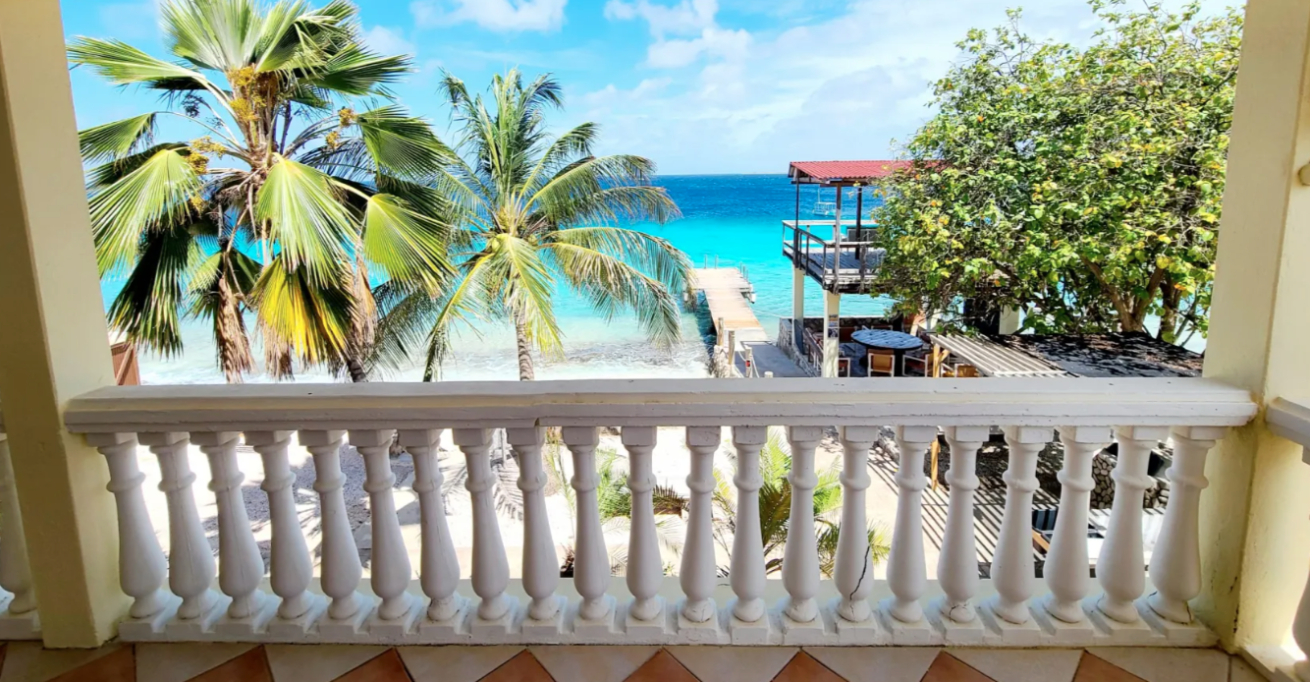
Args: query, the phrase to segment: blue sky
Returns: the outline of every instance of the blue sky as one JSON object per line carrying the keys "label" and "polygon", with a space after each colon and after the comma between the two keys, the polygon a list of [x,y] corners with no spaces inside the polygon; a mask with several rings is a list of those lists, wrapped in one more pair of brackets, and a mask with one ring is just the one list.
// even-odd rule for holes
{"label": "blue sky", "polygon": [[[417,72],[396,89],[399,100],[446,131],[447,113],[435,91],[442,68],[481,90],[494,73],[516,66],[531,74],[553,72],[565,87],[567,109],[552,120],[560,129],[588,119],[602,125],[601,153],[636,153],[655,159],[663,173],[783,173],[790,160],[888,158],[928,115],[929,86],[959,56],[953,45],[972,27],[993,27],[1005,21],[1005,10],[1021,0],[414,0],[357,0],[368,41],[379,51],[413,53]],[[120,38],[158,56],[167,55],[155,22],[158,0],[61,0],[67,34]],[[83,69],[71,74],[79,125],[85,127],[142,113],[154,105],[154,95],[108,86]],[[1031,0],[1025,9],[1025,24],[1032,35],[1085,43],[1095,26],[1085,0]],[[1207,10],[1231,3],[1209,1]]]}

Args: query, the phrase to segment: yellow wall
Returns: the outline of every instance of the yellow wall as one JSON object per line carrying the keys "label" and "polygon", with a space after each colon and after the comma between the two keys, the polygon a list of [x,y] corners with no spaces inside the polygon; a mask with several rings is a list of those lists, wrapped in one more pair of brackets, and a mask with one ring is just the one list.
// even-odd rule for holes
{"label": "yellow wall", "polygon": [[10,444],[45,644],[58,647],[93,647],[111,637],[113,623],[125,610],[126,598],[117,587],[117,536],[112,498],[106,491],[107,476],[104,458],[62,428],[62,411],[69,398],[112,382],[112,371],[87,209],[58,0],[0,0],[0,233],[0,372],[0,397]]}
{"label": "yellow wall", "polygon": [[[1262,405],[1282,395],[1310,395],[1310,228],[1310,190],[1296,181],[1296,169],[1310,161],[1310,70],[1306,70],[1310,44],[1310,4],[1304,0],[1251,0],[1248,5],[1219,252],[1205,375],[1251,390]],[[1210,456],[1206,473],[1211,486],[1203,496],[1201,526],[1204,587],[1196,609],[1231,649],[1279,644],[1288,630],[1310,562],[1310,469],[1302,463],[1300,448],[1271,434],[1260,419],[1231,433]]]}

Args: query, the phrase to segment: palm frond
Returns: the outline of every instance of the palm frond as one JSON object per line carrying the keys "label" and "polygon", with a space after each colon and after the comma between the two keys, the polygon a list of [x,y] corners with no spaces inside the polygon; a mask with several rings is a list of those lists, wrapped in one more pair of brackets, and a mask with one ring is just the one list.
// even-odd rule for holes
{"label": "palm frond", "polygon": [[198,195],[204,181],[187,161],[188,152],[183,148],[157,150],[133,170],[92,196],[90,200],[90,212],[101,275],[120,265],[133,262],[141,234],[155,232],[162,226],[171,226],[183,223],[194,212],[189,200]]}
{"label": "palm frond", "polygon": [[547,238],[548,242],[568,244],[582,248],[596,251],[630,264],[664,284],[670,293],[679,294],[685,291],[692,266],[686,254],[662,237],[638,230],[610,227],[580,227],[553,231]]}
{"label": "palm frond", "polygon": [[245,67],[250,63],[261,34],[263,18],[252,0],[170,0],[160,7],[162,26],[169,40],[171,51],[176,55],[200,67],[226,73]]}
{"label": "palm frond", "polygon": [[647,220],[662,224],[679,216],[678,210],[663,188],[650,185],[654,172],[654,164],[646,159],[627,154],[594,158],[566,167],[531,196],[530,205],[539,210],[555,225],[577,225],[590,222],[613,222],[619,220]]}
{"label": "palm frond", "polygon": [[329,287],[336,272],[336,266],[346,258],[346,246],[353,242],[352,220],[336,194],[329,176],[309,166],[283,158],[270,168],[264,184],[258,194],[255,215],[257,220],[268,225],[280,248],[280,255],[286,267],[292,270],[307,269],[313,281]]}
{"label": "palm frond", "polygon": [[350,44],[343,47],[319,67],[313,70],[305,79],[307,84],[345,95],[362,96],[372,95],[391,96],[386,86],[398,81],[403,74],[412,71],[412,59],[408,56],[383,56],[372,52],[357,44]]}
{"label": "palm frond", "polygon": [[[261,332],[267,348],[292,354],[306,365],[328,364],[341,358],[345,350],[350,327],[351,301],[344,284],[345,274],[338,271],[336,280],[325,282],[308,276],[304,268],[296,268],[290,259],[280,255],[265,266],[252,295]],[[269,368],[271,374],[279,378],[286,375],[287,368],[275,365]]]}
{"label": "palm frond", "polygon": [[421,118],[409,116],[402,107],[391,105],[374,109],[360,114],[357,123],[364,143],[379,167],[397,176],[413,180],[423,180],[433,178],[439,174],[452,153],[433,133],[428,122]]}
{"label": "palm frond", "polygon": [[158,59],[122,41],[78,37],[73,40],[68,49],[69,60],[76,66],[88,66],[108,81],[120,85],[142,84],[147,86],[178,87],[177,82],[191,83],[200,88],[215,91],[214,86],[200,73],[180,65]]}
{"label": "palm frond", "polygon": [[375,194],[368,198],[364,215],[363,254],[369,261],[381,267],[390,278],[423,281],[432,291],[453,272],[446,259],[445,238],[446,230],[441,224],[414,210],[406,200],[391,194]]}
{"label": "palm frond", "polygon": [[84,163],[99,163],[111,160],[120,160],[151,144],[155,130],[156,114],[152,112],[134,117],[93,127],[79,132],[79,145]]}
{"label": "palm frond", "polygon": [[635,313],[643,332],[658,346],[667,347],[681,339],[681,315],[677,300],[663,284],[616,257],[594,250],[562,242],[553,242],[542,247],[541,251],[551,255],[571,286],[583,293],[595,311],[608,321],[624,310]]}
{"label": "palm frond", "polygon": [[[546,264],[542,259],[538,249],[525,240],[506,234],[498,234],[488,244],[488,249],[495,256],[491,259],[489,276],[482,281],[486,289],[494,293],[489,299],[503,301],[513,318],[524,324],[530,341],[545,355],[557,355],[561,347],[561,333],[554,314],[552,296],[554,283]],[[500,296],[493,292],[503,292]]]}
{"label": "palm frond", "polygon": [[166,357],[176,356],[182,349],[179,314],[183,299],[183,285],[188,273],[200,257],[199,247],[185,228],[176,227],[148,234],[142,241],[139,254],[123,288],[111,304],[108,319],[111,328],[124,333],[131,342]]}

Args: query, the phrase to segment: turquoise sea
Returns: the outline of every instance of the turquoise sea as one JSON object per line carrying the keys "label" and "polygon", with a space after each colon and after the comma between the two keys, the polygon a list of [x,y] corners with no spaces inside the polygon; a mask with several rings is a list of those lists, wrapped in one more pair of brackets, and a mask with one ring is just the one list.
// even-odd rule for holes
{"label": "turquoise sea", "polygon": [[[745,266],[757,293],[755,312],[771,336],[777,334],[778,318],[791,314],[791,269],[781,252],[782,220],[794,217],[796,192],[785,175],[716,175],[712,176],[666,176],[658,179],[681,209],[683,218],[668,224],[632,226],[663,236],[687,253],[696,266],[717,261],[721,267]],[[704,322],[689,310],[683,314],[683,342],[671,350],[658,350],[648,345],[632,317],[602,320],[581,300],[562,288],[555,301],[565,338],[565,359],[538,363],[537,375],[540,379],[675,377],[707,377]],[[517,375],[512,332],[505,324],[487,323],[459,332],[453,359],[445,366],[444,380],[514,379]],[[214,348],[209,329],[200,321],[188,321],[184,328],[184,355],[166,359],[147,355],[142,358],[142,380],[146,383],[221,383],[223,379],[214,362]],[[867,297],[843,297],[843,314],[881,314],[888,302]],[[802,219],[815,218],[816,189],[803,187],[800,201]],[[807,314],[818,316],[823,302],[817,283],[807,282]],[[418,366],[384,377],[393,380],[416,380],[422,377]],[[122,283],[112,277],[101,284],[107,305]],[[296,378],[301,381],[332,381],[325,373],[305,373]],[[823,200],[833,201],[832,190],[826,190]],[[256,374],[249,381],[265,380]]]}

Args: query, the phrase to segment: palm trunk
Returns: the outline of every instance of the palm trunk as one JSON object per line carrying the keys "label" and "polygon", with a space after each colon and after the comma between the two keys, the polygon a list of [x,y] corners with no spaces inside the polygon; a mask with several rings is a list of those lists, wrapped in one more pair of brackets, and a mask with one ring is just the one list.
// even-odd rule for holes
{"label": "palm trunk", "polygon": [[521,381],[530,381],[535,379],[535,375],[530,342],[527,336],[525,323],[519,319],[515,325],[518,359],[519,377]]}
{"label": "palm trunk", "polygon": [[352,355],[346,359],[346,368],[350,378],[353,383],[364,383],[368,381],[367,373],[358,358]]}
{"label": "palm trunk", "polygon": [[252,369],[253,363],[249,342],[237,298],[232,289],[225,272],[219,272],[218,284],[219,308],[214,321],[214,331],[219,363],[228,383],[242,383],[244,374]]}

